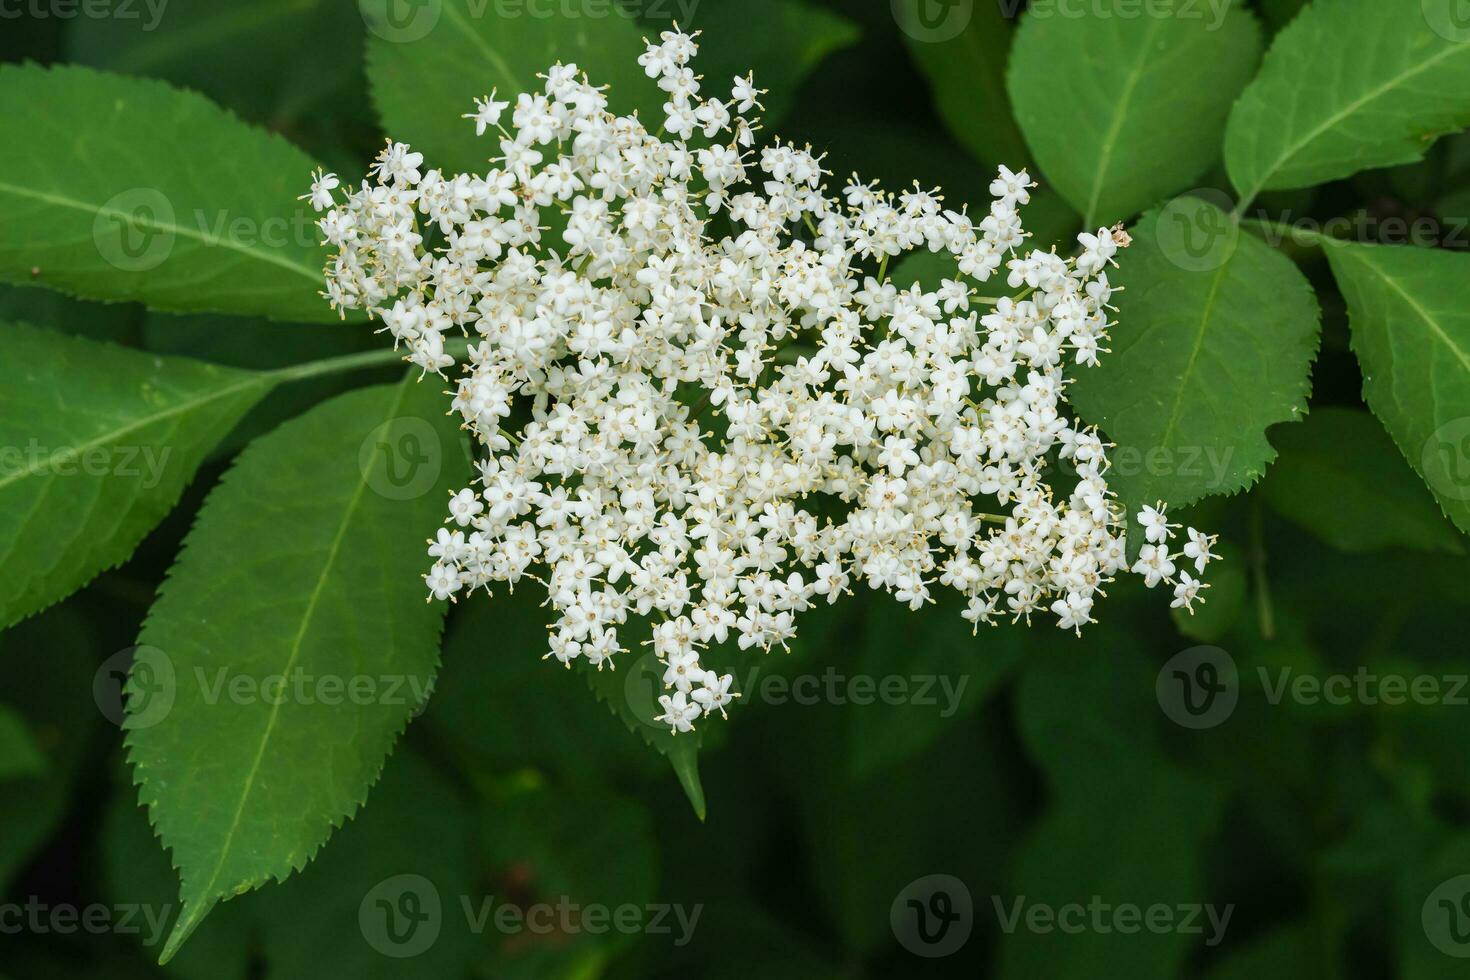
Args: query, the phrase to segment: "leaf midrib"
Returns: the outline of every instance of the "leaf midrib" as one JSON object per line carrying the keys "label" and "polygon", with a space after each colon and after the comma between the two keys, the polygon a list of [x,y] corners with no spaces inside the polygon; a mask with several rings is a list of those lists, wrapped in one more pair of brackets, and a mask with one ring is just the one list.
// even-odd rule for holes
{"label": "leaf midrib", "polygon": [[55,193],[45,192],[0,181],[0,192],[9,193],[17,197],[34,200],[91,214],[117,217],[131,223],[143,225],[156,231],[171,233],[197,241],[207,248],[218,247],[292,271],[319,285],[322,281],[322,270],[306,266],[271,251],[263,251],[237,242],[230,238],[216,238],[205,233],[176,223],[171,224],[152,220],[142,220],[138,216]]}
{"label": "leaf midrib", "polygon": [[1443,329],[1438,322],[1422,304],[1417,301],[1413,295],[1402,287],[1397,280],[1368,258],[1367,245],[1360,248],[1351,247],[1343,249],[1345,254],[1353,255],[1399,295],[1404,301],[1425,323],[1433,334],[1454,354],[1466,371],[1470,373],[1470,355],[1463,351]]}
{"label": "leaf midrib", "polygon": [[1102,152],[1095,171],[1094,181],[1084,219],[1085,229],[1091,230],[1105,177],[1129,106],[1144,72],[1144,68],[1155,35],[1164,18],[1152,18],[1126,81],[1123,92],[1119,99],[1103,141]]}
{"label": "leaf midrib", "polygon": [[[303,642],[330,574],[336,562],[347,532],[367,486],[367,473],[360,473],[358,482],[346,507],[319,575],[310,595],[282,674],[289,677],[301,654]],[[271,710],[254,759],[244,781],[230,826],[224,835],[218,859],[208,881],[198,893],[204,901],[193,906],[196,910],[208,902],[235,842],[235,836],[280,714],[282,699],[273,699]],[[392,420],[401,407],[409,386],[408,382],[399,383],[393,402],[383,417]],[[184,924],[183,916],[175,926],[175,933],[186,936],[193,926]],[[202,914],[197,912],[190,917],[196,924]]]}
{"label": "leaf midrib", "polygon": [[1470,52],[1470,45],[1462,44],[1448,47],[1438,55],[1424,61],[1392,78],[1383,85],[1350,102],[1339,113],[1334,113],[1300,140],[1286,149],[1266,168],[1249,193],[1242,196],[1241,201],[1248,205],[1262,191],[1284,163],[1308,145],[1368,104],[1387,93],[1404,82],[1428,70],[1454,54]]}
{"label": "leaf midrib", "polygon": [[1202,310],[1193,346],[1175,391],[1167,422],[1159,442],[1160,446],[1169,447],[1171,438],[1176,425],[1183,402],[1185,389],[1192,374],[1203,347],[1203,343],[1225,275],[1229,268],[1230,260],[1221,263],[1212,282]]}
{"label": "leaf midrib", "polygon": [[130,72],[145,72],[174,56],[227,39],[258,26],[315,10],[322,0],[280,0],[273,6],[240,8],[183,30],[157,34],[126,50],[108,66],[114,70]]}
{"label": "leaf midrib", "polygon": [[255,374],[224,388],[216,389],[202,396],[180,402],[166,409],[136,419],[120,427],[108,430],[85,442],[60,449],[46,457],[0,478],[0,491],[20,481],[43,473],[55,463],[73,456],[79,456],[91,449],[100,447],[150,425],[199,408],[257,385],[267,386],[274,383],[268,374]]}
{"label": "leaf midrib", "polygon": [[521,91],[521,85],[507,63],[501,56],[466,20],[453,0],[446,0],[442,9],[457,29],[464,34],[505,79],[509,88],[515,91]]}

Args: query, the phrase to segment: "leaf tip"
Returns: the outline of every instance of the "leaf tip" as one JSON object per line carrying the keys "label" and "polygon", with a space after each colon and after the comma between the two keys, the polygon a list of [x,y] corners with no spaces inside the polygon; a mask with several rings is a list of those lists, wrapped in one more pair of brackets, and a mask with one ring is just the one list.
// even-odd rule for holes
{"label": "leaf tip", "polygon": [[215,903],[214,898],[199,902],[184,902],[180,914],[168,936],[158,960],[160,966],[167,965],[179,951],[182,946],[212,909]]}

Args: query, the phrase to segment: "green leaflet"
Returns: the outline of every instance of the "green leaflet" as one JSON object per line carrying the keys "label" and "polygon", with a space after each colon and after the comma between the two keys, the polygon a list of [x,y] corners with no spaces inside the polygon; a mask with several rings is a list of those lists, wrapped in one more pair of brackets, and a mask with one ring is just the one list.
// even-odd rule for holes
{"label": "green leaflet", "polygon": [[[568,901],[582,907],[645,906],[659,897],[659,848],[649,811],[629,797],[618,796],[593,784],[546,785],[537,781],[534,787],[515,792],[486,806],[478,824],[479,849],[487,866],[506,878],[524,868],[532,891],[525,899],[526,904]],[[600,960],[629,945],[633,937],[614,930],[610,935],[569,934],[556,943],[534,944],[515,936],[491,936],[497,960],[496,976],[562,976],[575,974],[577,963]],[[585,692],[574,690],[574,696],[585,697]]]}
{"label": "green leaflet", "polygon": [[[704,719],[690,732],[674,735],[668,726],[653,719],[662,712],[656,698],[665,692],[661,681],[663,669],[651,651],[635,647],[618,659],[619,668],[596,670],[580,660],[576,669],[581,670],[596,697],[636,735],[667,758],[697,817],[702,821],[707,817],[707,806],[698,768],[698,753],[706,725],[726,723],[724,719]],[[623,628],[629,635],[646,634],[646,626],[631,624]]]}
{"label": "green leaflet", "polygon": [[1261,492],[1276,510],[1342,551],[1370,551],[1395,547],[1463,554],[1465,549],[1458,533],[1443,517],[1420,480],[1403,464],[1388,434],[1367,411],[1327,406],[1313,411],[1301,425],[1282,428],[1276,443],[1281,455],[1261,485]]}
{"label": "green leaflet", "polygon": [[[425,713],[424,723],[439,742],[488,772],[509,772],[532,768],[584,783],[664,772],[662,761],[638,741],[627,737],[619,722],[586,691],[575,675],[547,656],[548,622],[556,616],[544,603],[545,593],[531,583],[514,591],[498,586],[491,597],[481,594],[462,599],[449,623],[443,645],[443,661],[431,710]],[[496,704],[496,711],[485,711],[486,704]]]}
{"label": "green leaflet", "polygon": [[1414,0],[1405,4],[1372,0],[1315,0],[1276,36],[1258,76],[1244,92],[1231,113],[1225,139],[1225,158],[1230,177],[1246,204],[1263,190],[1300,188],[1344,177],[1365,169],[1418,161],[1436,137],[1470,124],[1470,27],[1456,11],[1460,0]]}
{"label": "green leaflet", "polygon": [[[177,877],[131,787],[125,764],[119,766],[114,781],[116,785],[102,819],[100,833],[102,857],[101,880],[110,901],[164,910],[156,928],[150,928],[138,937],[138,945],[156,957],[178,912]],[[248,980],[251,915],[260,896],[251,894],[218,909],[197,930],[167,966],[168,973],[183,980]]]}
{"label": "green leaflet", "polygon": [[1262,977],[1310,976],[1322,967],[1320,943],[1309,924],[1291,923],[1242,944],[1231,943],[1232,949],[1203,976],[1201,980],[1258,980]]}
{"label": "green leaflet", "polygon": [[75,784],[84,771],[89,745],[95,745],[95,730],[103,717],[94,702],[93,679],[100,658],[92,611],[77,601],[56,607],[0,634],[0,658],[6,665],[6,683],[0,699],[21,718],[44,756],[44,770],[0,780],[0,893],[7,893],[14,876],[27,865],[65,818]]}
{"label": "green leaflet", "polygon": [[[1042,932],[1027,927],[1025,915],[1031,906],[1084,904],[1094,895],[1113,907],[1194,904],[1208,902],[1200,859],[1201,845],[1213,834],[1222,803],[1221,793],[1165,756],[1157,726],[1164,723],[1154,691],[1158,666],[1134,644],[1136,633],[1115,631],[1095,633],[1092,643],[1059,646],[1029,656],[1015,700],[1022,738],[1049,780],[1052,805],[1016,859],[1012,879],[994,911],[1015,923],[1002,929],[998,976],[1005,978],[1097,975],[1096,964],[1107,964],[1106,976],[1172,980],[1197,937],[1170,930],[1059,929]],[[1206,939],[1210,925],[1200,916]]]}
{"label": "green leaflet", "polygon": [[1287,24],[1300,13],[1307,0],[1258,0],[1258,6],[1267,25],[1272,31],[1278,31]]}
{"label": "green leaflet", "polygon": [[625,113],[636,108],[647,126],[656,131],[662,125],[664,94],[635,61],[642,50],[645,30],[632,21],[621,4],[608,4],[602,17],[533,14],[528,7],[516,16],[497,16],[497,7],[486,0],[430,0],[412,7],[412,16],[401,16],[411,6],[392,0],[363,0],[364,14],[370,20],[366,72],[384,130],[394,140],[406,142],[425,154],[425,166],[449,172],[484,172],[487,159],[499,155],[499,134],[491,130],[477,138],[474,120],[461,117],[475,111],[474,100],[498,89],[497,98],[514,103],[518,93],[543,91],[543,81],[535,76],[557,62],[575,63],[598,85],[609,84],[613,111]]}
{"label": "green leaflet", "polygon": [[1467,305],[1467,289],[1470,285],[1470,257],[1446,251],[1322,242],[1334,274],[1348,304],[1353,348],[1362,366],[1365,399],[1413,467],[1424,477],[1443,510],[1462,531],[1470,532],[1470,309]]}
{"label": "green leaflet", "polygon": [[1016,34],[1007,83],[1016,117],[1044,177],[1083,216],[1089,229],[1123,220],[1192,185],[1218,157],[1222,128],[1234,96],[1245,86],[1260,60],[1261,32],[1252,15],[1232,8],[1219,17],[1211,5],[1177,1],[1166,16],[1063,16],[1053,7],[1045,17],[1029,12]]}
{"label": "green leaflet", "polygon": [[70,61],[110,71],[157,78],[198,91],[247,117],[300,139],[303,130],[318,131],[322,120],[346,115],[370,124],[371,115],[362,78],[361,48],[365,27],[356,2],[337,0],[256,0],[250,3],[221,3],[216,0],[153,0],[152,6],[142,0],[110,0],[107,15],[77,17],[69,26],[66,43]]}
{"label": "green leaflet", "polygon": [[183,910],[162,955],[170,958],[216,902],[301,870],[336,828],[359,809],[400,732],[426,700],[436,670],[444,606],[426,602],[413,583],[428,567],[423,541],[442,522],[446,492],[469,481],[467,456],[453,422],[445,416],[439,383],[410,378],[401,384],[360,389],[323,404],[251,445],[208,498],[144,626],[128,687],[127,745],[142,800],[181,877]]}
{"label": "green leaflet", "polygon": [[1161,500],[1180,507],[1209,495],[1234,493],[1255,483],[1276,454],[1265,436],[1270,425],[1298,418],[1305,411],[1313,358],[1317,349],[1319,312],[1311,287],[1292,261],[1240,230],[1222,211],[1203,200],[1183,197],[1161,211],[1148,213],[1134,230],[1134,245],[1120,255],[1114,282],[1127,288],[1112,300],[1119,310],[1110,348],[1097,368],[1082,368],[1068,394],[1083,419],[1100,426],[1114,444],[1109,480],[1132,515],[1143,504]]}
{"label": "green leaflet", "polygon": [[133,304],[107,304],[77,299],[56,291],[0,284],[0,323],[24,323],[41,326],[74,336],[132,346],[148,346],[141,343],[142,327],[147,312]]}
{"label": "green leaflet", "polygon": [[155,81],[122,77],[76,67],[43,68],[32,64],[0,67],[0,133],[11,155],[0,179],[0,205],[7,217],[0,229],[0,280],[48,287],[92,299],[142,302],[156,309],[179,312],[210,311],[319,322],[338,318],[321,297],[327,251],[319,245],[314,212],[297,198],[309,185],[314,160],[287,142],[249,126],[202,97]]}
{"label": "green leaflet", "polygon": [[[1178,907],[1204,905],[1210,898],[1200,856],[1220,817],[1221,797],[1193,775],[1166,763],[1146,767],[1136,763],[1115,766],[1105,786],[1089,797],[1062,798],[1043,819],[1015,859],[1012,889],[994,900],[1003,931],[997,976],[1007,980],[1045,976],[1069,977],[1104,976],[1144,980],[1174,980],[1192,948],[1206,941],[1216,945],[1227,933],[1199,910],[1197,918]],[[1120,906],[1136,907],[1134,926],[1141,926],[1143,912],[1162,905],[1175,910],[1176,925],[1187,915],[1204,937],[1177,929],[1115,928],[1105,911],[1102,929],[1028,928],[1026,915],[1036,907],[1049,907],[1060,912],[1073,903],[1087,908],[1092,895],[1118,912]],[[1211,909],[1219,919],[1227,913],[1223,905]]]}
{"label": "green leaflet", "polygon": [[[309,868],[269,893],[256,896],[251,906],[269,967],[268,976],[282,980],[315,980],[323,975],[323,950],[333,950],[332,975],[373,980],[410,976],[458,978],[470,976],[483,955],[485,936],[474,934],[462,903],[485,887],[475,879],[474,844],[476,832],[469,807],[445,773],[407,745],[387,762],[370,806],[343,828]],[[405,923],[402,913],[414,900],[431,917]],[[302,929],[302,910],[310,910],[312,928]]]}
{"label": "green leaflet", "polygon": [[1396,868],[1391,897],[1393,920],[1387,924],[1395,938],[1397,975],[1405,980],[1455,980],[1464,973],[1462,904],[1470,889],[1466,869],[1470,864],[1470,838],[1461,827],[1451,825],[1420,831],[1412,861]]}
{"label": "green leaflet", "polygon": [[954,138],[988,168],[1004,164],[1016,171],[1030,163],[1030,154],[1011,111],[1005,85],[1005,71],[1013,30],[1000,4],[981,4],[961,21],[958,7],[933,29],[926,29],[924,4],[929,0],[904,0],[894,6],[909,52],[928,81],[937,110]]}
{"label": "green leaflet", "polygon": [[[335,975],[368,978],[397,977],[405,959],[425,976],[464,976],[482,952],[483,939],[471,934],[460,896],[476,896],[469,807],[443,775],[407,746],[387,762],[370,806],[342,828],[311,866],[270,892],[246,895],[216,910],[168,965],[169,973],[191,980],[240,980],[252,974],[252,959],[265,960],[265,974],[276,980],[304,980],[321,975],[322,952],[329,949]],[[176,909],[176,878],[141,809],[123,788],[105,814],[103,871],[109,897],[115,902],[142,905],[164,912],[163,932]],[[413,929],[389,920],[402,896],[410,891],[430,910],[436,900],[442,916]],[[136,941],[156,955],[164,939],[150,925]],[[301,913],[310,909],[312,929],[301,929]]]}
{"label": "green leaflet", "polygon": [[966,602],[951,589],[937,595],[937,602],[914,615],[887,595],[870,594],[863,597],[869,614],[852,662],[842,668],[849,676],[843,690],[843,698],[853,703],[845,716],[849,740],[848,764],[855,778],[867,778],[926,749],[948,728],[974,712],[1006,677],[1021,657],[1021,638],[1015,625],[982,626],[977,633],[961,615]]}
{"label": "green leaflet", "polygon": [[0,389],[0,538],[6,545],[0,568],[0,627],[7,626],[69,595],[101,572],[126,560],[140,541],[173,507],[205,456],[275,383],[271,375],[229,369],[179,357],[163,357],[27,326],[0,325],[0,367],[7,381]]}
{"label": "green leaflet", "polygon": [[24,718],[15,710],[0,703],[0,781],[14,780],[22,777],[44,775],[48,768],[48,763],[35,741]]}

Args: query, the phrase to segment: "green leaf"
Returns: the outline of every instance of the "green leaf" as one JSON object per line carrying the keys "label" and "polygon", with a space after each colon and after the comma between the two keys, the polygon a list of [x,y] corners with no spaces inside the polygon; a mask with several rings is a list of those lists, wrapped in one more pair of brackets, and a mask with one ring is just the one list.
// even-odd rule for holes
{"label": "green leaf", "polygon": [[20,777],[44,775],[48,767],[48,763],[35,741],[24,718],[13,709],[0,704],[0,781],[12,780]]}
{"label": "green leaf", "polygon": [[450,172],[484,172],[488,158],[499,155],[497,133],[476,137],[474,121],[461,117],[474,111],[474,100],[498,89],[498,97],[513,102],[518,93],[543,91],[543,82],[535,76],[557,62],[578,64],[595,85],[612,85],[609,95],[614,111],[625,113],[637,109],[646,126],[656,131],[662,126],[664,94],[637,63],[644,32],[618,2],[600,8],[605,16],[570,16],[565,10],[519,11],[518,16],[496,16],[497,7],[474,0],[428,0],[413,7],[410,17],[389,16],[388,6],[399,0],[363,0],[364,15],[368,18],[367,72],[374,102],[387,135],[425,153],[426,165]]}
{"label": "green leaf", "polygon": [[139,306],[132,304],[108,304],[77,299],[50,290],[0,284],[0,323],[28,323],[75,336],[133,346],[145,346],[140,341],[145,311]]}
{"label": "green leaf", "polygon": [[469,481],[467,457],[436,382],[409,379],[400,384],[362,389],[329,401],[251,445],[208,497],[144,627],[128,688],[127,742],[142,800],[181,874],[183,910],[163,953],[170,958],[217,901],[300,871],[337,827],[359,809],[398,736],[427,698],[437,666],[444,606],[425,602],[420,578],[427,565],[423,541],[442,520],[446,492]]}
{"label": "green leaf", "polygon": [[164,357],[24,326],[0,326],[0,367],[7,380],[0,392],[0,455],[0,535],[9,551],[0,567],[0,627],[8,625],[65,597],[105,570],[126,560],[140,541],[171,510],[207,453],[275,383],[272,375],[233,370],[182,358]]}
{"label": "green leaf", "polygon": [[1015,694],[1019,734],[1056,795],[1086,797],[1111,781],[1114,767],[1141,761],[1153,766],[1166,764],[1157,745],[1157,728],[1164,718],[1153,694],[1157,667],[1147,662],[1131,644],[1125,631],[1114,624],[1100,624],[1080,639],[1065,634],[1028,639],[1028,652]]}
{"label": "green leaf", "polygon": [[[1175,980],[1192,946],[1217,945],[1227,933],[1229,907],[1211,905],[1192,914],[1179,908],[1209,902],[1200,868],[1202,847],[1219,821],[1219,795],[1191,776],[1168,767],[1133,764],[1114,767],[1109,779],[1088,797],[1063,798],[1040,824],[1017,858],[1013,891],[993,898],[1002,933],[997,976],[1004,978],[1110,976],[1141,980]],[[1177,926],[1186,914],[1202,935],[1144,926],[1143,915],[1160,906],[1171,908]],[[1076,929],[1077,921],[1093,922],[1089,902],[1106,903],[1100,927]],[[1058,917],[1032,928],[1028,913],[1049,908]],[[1132,906],[1132,926],[1123,918],[1122,906]]]}
{"label": "green leaf", "polygon": [[[152,918],[142,915],[137,943],[156,957],[177,914],[177,878],[148,821],[147,815],[129,784],[125,765],[121,766],[111,801],[103,815],[101,828],[102,876],[107,898],[116,903],[133,905],[150,913]],[[187,980],[245,980],[249,976],[251,931],[250,917],[254,896],[247,896],[215,911],[196,931],[189,942],[166,966],[167,973]]]}
{"label": "green leaf", "polygon": [[1181,0],[1165,0],[1137,16],[1061,16],[1052,8],[1046,17],[1033,10],[1025,16],[1016,37],[1007,80],[1017,119],[1044,177],[1083,217],[1088,229],[1122,220],[1192,185],[1218,157],[1222,130],[1231,103],[1255,70],[1261,51],[1260,29],[1251,15],[1233,8],[1219,14],[1214,7]]}
{"label": "green leaf", "polygon": [[947,727],[974,713],[1009,673],[1022,656],[1018,626],[982,627],[977,634],[961,614],[965,603],[957,596],[942,595],[938,603],[914,614],[878,594],[866,598],[868,615],[855,658],[841,669],[847,676],[844,698],[853,702],[845,717],[851,746],[847,761],[855,777],[868,776],[910,757],[931,745]]}
{"label": "green leaf", "polygon": [[662,679],[663,669],[651,651],[638,656],[624,655],[618,668],[598,670],[580,662],[578,667],[597,698],[637,736],[668,759],[685,794],[699,819],[705,820],[707,813],[706,801],[698,770],[698,751],[707,725],[725,723],[725,719],[706,719],[690,732],[673,734],[668,726],[653,719],[662,712],[656,698],[663,692]]}
{"label": "green leaf", "polygon": [[[795,799],[801,837],[799,851],[809,864],[819,903],[850,961],[892,948],[895,936],[892,908],[900,897],[942,875],[960,880],[971,893],[975,925],[990,914],[989,896],[1002,889],[1004,870],[1017,841],[1022,791],[1012,776],[1012,751],[1001,730],[986,731],[974,716],[946,729],[930,747],[910,762],[861,779],[852,777],[843,761],[851,743],[839,716],[868,711],[865,707],[825,702],[790,706],[773,721],[780,726],[767,737],[799,749],[772,752],[760,765],[779,769],[786,783],[777,799]],[[961,759],[965,777],[947,780],[942,774]],[[914,833],[899,833],[896,828],[917,828]],[[974,955],[975,939],[963,951]],[[893,610],[905,617],[914,615],[904,609]],[[979,969],[958,975],[979,976]]]}
{"label": "green leaf", "polygon": [[[487,806],[477,833],[484,862],[497,878],[518,881],[518,904],[529,907],[570,902],[575,906],[613,909],[630,905],[643,908],[658,897],[658,848],[648,811],[630,800],[590,785],[549,786],[538,785]],[[606,936],[579,931],[564,933],[501,936],[496,944],[496,976],[538,977],[568,975],[577,962],[603,958],[630,944],[630,938],[615,931]],[[677,942],[679,927],[671,921]]]}
{"label": "green leaf", "polygon": [[[302,365],[374,350],[383,351],[382,338],[360,323],[348,323],[308,325],[211,314],[182,315],[147,312],[143,318],[140,345],[150,352],[191,356],[229,367],[262,371],[286,370]],[[402,364],[385,362],[370,374],[333,374],[275,390],[216,446],[210,459],[231,458],[253,440],[326,399],[367,383],[389,383],[401,377]]]}
{"label": "green leaf", "polygon": [[1470,310],[1467,306],[1467,286],[1470,282],[1470,256],[1442,251],[1324,242],[1330,265],[1348,303],[1353,348],[1358,356],[1364,376],[1364,397],[1412,466],[1423,476],[1445,513],[1463,531],[1470,532]]}
{"label": "green leaf", "polygon": [[[339,831],[327,848],[301,873],[268,894],[254,895],[251,906],[271,980],[318,980],[325,962],[330,962],[332,974],[366,980],[397,980],[406,976],[455,978],[472,976],[472,965],[482,957],[484,938],[473,933],[462,903],[478,894],[472,843],[476,832],[471,808],[445,776],[407,745],[387,763],[370,805]],[[309,909],[311,929],[302,929],[302,914]],[[405,919],[405,909],[427,918]]]}
{"label": "green leaf", "polygon": [[[320,963],[329,958],[341,974],[361,978],[397,978],[406,960],[424,975],[465,976],[469,963],[481,954],[482,941],[470,933],[460,902],[474,893],[470,808],[416,752],[404,747],[386,765],[370,805],[340,831],[309,868],[270,892],[244,895],[213,912],[165,969],[188,980],[233,980],[259,974],[278,980],[301,980],[320,975]],[[113,902],[142,906],[162,922],[139,915],[140,943],[156,956],[176,909],[176,879],[148,824],[147,816],[123,791],[108,810],[103,831],[105,880]],[[384,927],[395,901],[409,890],[425,901],[420,911],[432,912],[432,896],[437,897],[439,915],[393,936]],[[312,929],[299,928],[303,909],[311,909]],[[409,945],[432,938],[425,949]],[[260,959],[269,969],[255,969]]]}
{"label": "green leaf", "polygon": [[327,251],[319,244],[314,212],[297,198],[308,186],[315,161],[286,141],[245,124],[201,96],[151,80],[128,78],[73,66],[46,67],[0,65],[0,138],[11,147],[11,159],[0,179],[0,204],[8,218],[0,230],[0,280],[48,287],[91,299],[140,302],[168,312],[212,311],[316,322],[338,319],[321,296]]}
{"label": "green leaf", "polygon": [[[1059,911],[1071,902],[1086,906],[1092,896],[1112,907],[1196,904],[1208,901],[1200,869],[1201,846],[1219,822],[1221,793],[1163,756],[1158,729],[1163,717],[1154,693],[1158,666],[1140,653],[1137,632],[1103,624],[1081,644],[1055,645],[1028,658],[1016,699],[1018,723],[1026,745],[1048,777],[1054,803],[1017,857],[1009,892],[996,893],[994,913],[1001,918],[1000,978],[1098,976],[1097,964],[1106,964],[1105,976],[1173,980],[1196,935],[1152,929],[1061,929],[1057,920],[1045,931],[1028,927],[1027,910],[1044,905]],[[1211,927],[1201,914],[1207,937]]]}
{"label": "green leaf", "polygon": [[1307,0],[1259,0],[1258,5],[1262,12],[1264,19],[1271,30],[1278,31],[1295,18],[1306,4]]}
{"label": "green leaf", "polygon": [[215,0],[105,0],[107,6],[69,24],[68,61],[120,73],[153,77],[194,90],[276,130],[294,134],[322,122],[372,121],[362,77],[361,56],[365,25],[356,3],[327,0],[259,0],[246,4],[223,4]]}
{"label": "green leaf", "polygon": [[[720,903],[717,915],[707,914],[702,917],[690,943],[682,948],[675,947],[660,955],[660,965],[668,967],[674,975],[697,975],[703,980],[743,980],[754,975],[769,980],[841,980],[846,975],[843,968],[810,932],[804,931],[790,917],[748,896]],[[730,949],[740,949],[738,958],[725,955]]]}
{"label": "green leaf", "polygon": [[1460,0],[1419,0],[1406,4],[1367,0],[1316,0],[1276,36],[1259,74],[1241,96],[1231,113],[1225,139],[1225,159],[1231,179],[1246,204],[1263,190],[1298,188],[1343,178],[1365,169],[1419,161],[1436,137],[1470,124],[1470,29],[1455,15]]}
{"label": "green leaf", "polygon": [[657,32],[672,29],[675,20],[684,32],[701,31],[694,70],[703,77],[702,94],[727,99],[734,77],[753,72],[757,86],[768,91],[761,98],[763,119],[768,129],[780,123],[796,102],[801,80],[829,54],[853,45],[860,35],[857,26],[847,19],[804,0],[742,0],[738,3],[692,4],[682,11],[679,4],[637,3],[629,5],[649,27],[647,36],[654,39]]}
{"label": "green leaf", "polygon": [[[662,762],[641,744],[627,736],[620,723],[588,693],[583,683],[554,660],[546,660],[549,617],[544,593],[525,587],[515,590],[497,589],[493,596],[475,595],[459,603],[447,626],[442,665],[433,701],[422,720],[441,743],[454,749],[476,771],[503,773],[531,768],[582,782],[662,771]],[[497,705],[494,711],[484,710],[487,704]]]}
{"label": "green leaf", "polygon": [[0,633],[0,660],[5,666],[6,681],[0,700],[21,717],[45,760],[44,771],[0,782],[0,895],[5,893],[14,875],[25,866],[65,817],[75,782],[85,772],[87,751],[102,717],[93,698],[98,643],[91,627],[96,615],[88,616],[76,599]]}
{"label": "green leaf", "polygon": [[1398,975],[1406,980],[1454,980],[1464,975],[1464,959],[1470,951],[1470,944],[1465,941],[1467,903],[1470,899],[1470,876],[1465,873],[1470,864],[1470,837],[1461,832],[1441,837],[1431,853],[1408,867],[1399,869],[1392,904]]}
{"label": "green leaf", "polygon": [[1084,419],[1100,426],[1115,444],[1109,480],[1132,516],[1141,505],[1159,500],[1181,507],[1212,494],[1230,494],[1254,484],[1276,454],[1265,433],[1275,423],[1296,419],[1305,411],[1312,363],[1319,340],[1319,311],[1311,287],[1291,261],[1253,237],[1245,235],[1215,206],[1197,198],[1182,198],[1144,217],[1135,230],[1134,246],[1119,255],[1115,283],[1125,288],[1115,297],[1118,313],[1108,353],[1097,368],[1082,370],[1068,394]]}
{"label": "green leaf", "polygon": [[935,108],[953,137],[988,169],[1004,164],[1015,170],[1030,165],[1030,153],[1012,114],[1005,84],[1005,68],[1011,45],[1012,23],[999,4],[982,4],[960,23],[957,8],[951,16],[959,30],[944,21],[930,30],[925,18],[927,0],[901,0],[893,8],[911,55],[930,86]]}
{"label": "green leaf", "polygon": [[1280,513],[1343,551],[1371,551],[1396,547],[1464,554],[1464,547],[1457,530],[1446,521],[1422,483],[1403,463],[1390,437],[1369,413],[1355,409],[1328,407],[1315,410],[1301,425],[1283,428],[1276,443],[1282,455],[1260,486],[1265,498]]}

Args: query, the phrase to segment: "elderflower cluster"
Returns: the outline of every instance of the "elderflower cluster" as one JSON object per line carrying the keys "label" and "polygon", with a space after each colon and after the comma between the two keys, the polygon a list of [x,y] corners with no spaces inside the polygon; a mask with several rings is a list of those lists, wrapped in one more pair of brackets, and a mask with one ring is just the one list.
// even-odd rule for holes
{"label": "elderflower cluster", "polygon": [[[403,144],[390,143],[359,190],[337,202],[335,176],[318,174],[310,195],[335,256],[325,274],[333,306],[369,310],[426,373],[453,369],[458,333],[470,338],[451,403],[478,445],[478,480],[451,496],[446,524],[431,542],[427,588],[439,600],[529,579],[543,586],[555,615],[547,657],[610,667],[634,618],[651,618],[651,646],[666,670],[661,719],[677,733],[731,702],[731,676],[706,667],[708,648],[729,641],[766,651],[793,638],[800,613],[865,583],[917,611],[940,589],[958,590],[973,625],[1050,611],[1062,629],[1081,630],[1103,585],[1125,570],[1125,516],[1108,487],[1105,443],[1064,413],[1065,364],[1095,365],[1108,324],[1109,266],[1128,236],[1118,228],[1080,235],[1076,258],[1022,248],[1030,177],[1001,167],[988,213],[977,220],[918,187],[895,196],[855,177],[834,197],[812,150],[782,143],[753,151],[761,94],[749,76],[734,79],[727,98],[705,96],[692,67],[696,37],[669,31],[638,60],[668,97],[658,124],[610,112],[607,96],[571,64],[548,69],[543,91],[477,101],[472,125],[498,139],[499,152],[486,175],[444,175]],[[1149,542],[1133,569],[1150,585],[1176,583],[1176,605],[1194,602],[1202,583],[1175,570],[1163,511],[1144,513]],[[897,288],[884,274],[890,259],[920,248],[949,257],[956,271],[933,287]],[[1048,485],[1049,456],[1067,460],[1075,476],[1064,488]],[[1203,570],[1212,540],[1192,530],[1185,554]],[[1001,278],[1016,295],[985,299],[974,286]]]}

